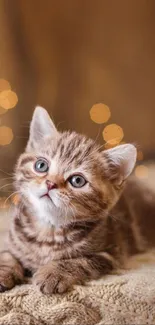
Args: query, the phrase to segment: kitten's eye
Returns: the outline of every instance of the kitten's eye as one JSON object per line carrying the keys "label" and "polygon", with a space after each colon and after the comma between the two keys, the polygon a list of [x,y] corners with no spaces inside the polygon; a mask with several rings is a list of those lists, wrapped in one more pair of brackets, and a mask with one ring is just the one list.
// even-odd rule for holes
{"label": "kitten's eye", "polygon": [[86,183],[86,181],[84,177],[80,175],[74,175],[72,176],[68,179],[68,180],[72,186],[76,188],[80,188],[83,187]]}
{"label": "kitten's eye", "polygon": [[35,170],[40,173],[44,173],[48,171],[49,167],[47,161],[43,159],[41,159],[41,158],[37,160],[34,166]]}

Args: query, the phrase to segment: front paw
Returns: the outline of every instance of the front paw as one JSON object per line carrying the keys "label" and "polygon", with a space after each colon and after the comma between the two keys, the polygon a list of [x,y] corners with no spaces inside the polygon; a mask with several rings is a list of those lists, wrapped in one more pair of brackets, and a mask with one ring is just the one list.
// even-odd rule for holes
{"label": "front paw", "polygon": [[61,293],[63,293],[67,291],[73,284],[75,284],[79,283],[78,279],[74,275],[67,271],[67,268],[61,268],[61,265],[57,264],[57,266],[53,261],[53,265],[49,266],[44,266],[42,267],[34,274],[33,281],[40,289],[44,294]]}
{"label": "front paw", "polygon": [[3,268],[5,267],[1,268],[0,269],[0,292],[4,292],[11,289],[17,284],[21,281],[18,282],[13,272],[10,268],[7,267]]}

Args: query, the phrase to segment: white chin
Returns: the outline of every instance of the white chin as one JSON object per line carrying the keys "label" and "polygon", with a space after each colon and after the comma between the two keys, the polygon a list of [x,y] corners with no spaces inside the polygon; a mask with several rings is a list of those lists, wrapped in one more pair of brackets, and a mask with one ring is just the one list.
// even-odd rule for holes
{"label": "white chin", "polygon": [[48,196],[44,196],[44,197],[40,199],[43,200],[45,202],[47,202],[45,203],[51,205],[49,204],[54,205],[55,205],[52,199],[50,199],[52,198]]}
{"label": "white chin", "polygon": [[62,210],[60,214],[60,209],[58,209],[50,198],[46,197],[39,203],[36,209],[37,209],[37,217],[45,224],[50,224],[56,227],[57,227],[63,224],[64,220],[63,222],[64,217],[62,213]]}
{"label": "white chin", "polygon": [[58,198],[54,197],[54,195],[51,197],[50,198],[45,196],[41,198],[29,193],[29,200],[31,204],[32,208],[32,213],[34,213],[36,215],[37,219],[41,221],[41,223],[46,224],[50,224],[56,227],[59,227],[64,225],[65,222],[66,224],[66,217],[65,210],[60,204],[60,202]]}

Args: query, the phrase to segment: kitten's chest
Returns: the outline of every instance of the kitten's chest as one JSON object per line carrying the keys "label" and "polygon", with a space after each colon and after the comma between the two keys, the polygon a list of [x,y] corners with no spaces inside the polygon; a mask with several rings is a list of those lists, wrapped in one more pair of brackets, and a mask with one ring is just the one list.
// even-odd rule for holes
{"label": "kitten's chest", "polygon": [[78,233],[76,231],[63,229],[63,228],[58,229],[54,229],[54,227],[49,228],[41,227],[43,228],[38,230],[28,227],[24,227],[23,229],[20,227],[15,227],[16,231],[14,235],[10,244],[10,249],[22,263],[24,267],[34,271],[42,265],[44,265],[53,260],[68,259],[68,258],[78,256],[79,253],[85,242],[84,238],[78,238]]}
{"label": "kitten's chest", "polygon": [[30,253],[27,246],[26,248],[25,255],[23,260],[23,264],[27,267],[33,269],[31,268],[37,269],[39,266],[44,265],[53,260],[58,260],[62,258],[66,255],[67,247],[66,243],[65,242],[65,237],[61,237],[59,234],[58,238],[53,238],[55,239],[51,242],[37,242],[37,241],[31,244],[31,251]]}

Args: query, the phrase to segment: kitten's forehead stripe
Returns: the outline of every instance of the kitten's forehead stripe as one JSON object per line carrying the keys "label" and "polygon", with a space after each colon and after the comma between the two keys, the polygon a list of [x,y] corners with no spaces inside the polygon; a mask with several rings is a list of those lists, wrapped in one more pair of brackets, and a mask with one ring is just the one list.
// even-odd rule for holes
{"label": "kitten's forehead stripe", "polygon": [[85,137],[80,135],[73,132],[74,133],[65,132],[67,133],[63,133],[57,144],[57,150],[55,153],[59,158],[61,162],[65,163],[70,164],[74,163],[74,166],[82,165],[80,164],[84,163],[84,159],[88,159],[90,154],[93,153],[94,148],[98,149],[96,145],[95,147],[94,141]]}
{"label": "kitten's forehead stripe", "polygon": [[35,157],[31,155],[27,156],[22,157],[21,161],[20,162],[21,166],[30,162],[31,162],[35,161]]}

